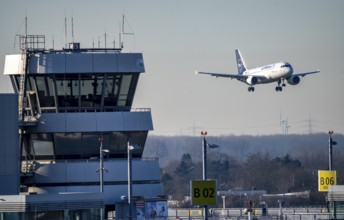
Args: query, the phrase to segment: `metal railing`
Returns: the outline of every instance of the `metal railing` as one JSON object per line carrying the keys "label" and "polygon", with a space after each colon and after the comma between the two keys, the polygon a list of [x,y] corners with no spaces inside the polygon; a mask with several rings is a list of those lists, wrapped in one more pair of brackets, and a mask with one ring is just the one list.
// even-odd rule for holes
{"label": "metal railing", "polygon": [[[239,220],[254,219],[261,220],[259,219],[270,220],[304,220],[327,219],[331,219],[332,216],[331,213],[325,212],[324,214],[324,208],[283,208],[281,213],[279,208],[269,208],[265,216],[263,216],[260,208],[255,209],[255,215],[252,215],[251,218],[245,213],[244,209],[239,208],[219,209],[210,209],[208,219],[217,220],[217,219],[222,220]],[[184,209],[180,208],[174,209],[170,208],[168,212],[168,219],[204,219],[204,210],[201,208],[189,208]]]}
{"label": "metal railing", "polygon": [[132,108],[129,106],[112,106],[114,107],[108,106],[102,107],[98,106],[98,107],[54,107],[44,108],[46,107],[41,108],[42,112],[52,112],[52,110],[54,110],[58,109],[58,112],[103,112],[150,112],[151,110],[151,108]]}

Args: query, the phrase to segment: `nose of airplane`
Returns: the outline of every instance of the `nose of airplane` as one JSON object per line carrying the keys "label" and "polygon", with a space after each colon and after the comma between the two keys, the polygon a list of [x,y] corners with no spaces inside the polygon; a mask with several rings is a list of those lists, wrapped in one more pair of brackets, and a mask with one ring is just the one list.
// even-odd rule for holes
{"label": "nose of airplane", "polygon": [[293,73],[293,68],[289,63],[288,68],[288,73],[291,74]]}
{"label": "nose of airplane", "polygon": [[290,74],[294,73],[293,72],[293,69],[291,65],[289,69]]}

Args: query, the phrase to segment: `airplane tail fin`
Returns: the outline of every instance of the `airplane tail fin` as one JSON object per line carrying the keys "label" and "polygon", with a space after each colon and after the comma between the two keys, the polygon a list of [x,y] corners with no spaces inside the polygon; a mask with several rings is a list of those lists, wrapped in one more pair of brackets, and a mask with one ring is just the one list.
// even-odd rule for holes
{"label": "airplane tail fin", "polygon": [[246,66],[244,61],[241,55],[239,50],[237,50],[239,49],[235,50],[236,56],[237,64],[239,75],[242,75],[246,70]]}

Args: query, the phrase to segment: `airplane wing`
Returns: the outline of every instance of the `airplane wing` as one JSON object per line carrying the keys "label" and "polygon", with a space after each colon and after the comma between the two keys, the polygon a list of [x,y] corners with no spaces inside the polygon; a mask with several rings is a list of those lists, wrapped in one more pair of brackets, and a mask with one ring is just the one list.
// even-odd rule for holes
{"label": "airplane wing", "polygon": [[261,81],[266,79],[266,76],[264,75],[246,75],[236,74],[218,73],[204,72],[200,72],[196,71],[196,74],[204,74],[213,76],[218,77],[222,77],[229,78],[233,79],[234,78],[245,83],[247,83],[246,80],[251,77],[252,78],[256,78],[254,79],[256,82],[252,84],[260,83]]}
{"label": "airplane wing", "polygon": [[214,76],[217,77],[221,77],[230,78],[234,79],[232,78],[241,79],[245,79],[249,76],[245,75],[233,74],[222,73],[218,73],[204,72],[199,72],[197,71],[194,73],[198,74],[202,74]]}
{"label": "airplane wing", "polygon": [[319,73],[320,71],[321,70],[316,70],[316,71],[301,73],[295,73],[291,76],[296,76],[303,77],[307,75],[312,74]]}

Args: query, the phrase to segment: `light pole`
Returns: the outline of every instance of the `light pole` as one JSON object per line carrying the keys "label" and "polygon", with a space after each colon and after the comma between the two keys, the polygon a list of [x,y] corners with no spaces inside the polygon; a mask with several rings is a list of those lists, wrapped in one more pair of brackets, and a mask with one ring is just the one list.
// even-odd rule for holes
{"label": "light pole", "polygon": [[139,148],[136,146],[131,146],[128,140],[127,144],[127,148],[128,166],[128,198],[129,212],[128,217],[129,219],[133,219],[132,216],[132,151]]}
{"label": "light pole", "polygon": [[222,196],[222,200],[223,204],[222,203],[223,207],[222,213],[223,217],[225,214],[226,204],[225,206],[226,200],[226,196]]}
{"label": "light pole", "polygon": [[202,172],[203,180],[206,180],[207,178],[207,149],[206,147],[207,143],[205,136],[207,135],[207,131],[201,131],[201,135],[203,136],[202,145]]}
{"label": "light pole", "polygon": [[331,131],[333,130],[329,131],[329,137],[330,135],[329,140],[329,170],[331,171],[333,168],[333,156],[332,149],[333,145],[337,145],[337,142],[332,140],[333,131]]}
{"label": "light pole", "polygon": [[127,142],[127,148],[128,166],[128,197],[129,213],[128,215],[129,219],[132,219],[132,201],[131,203],[132,197],[132,160],[131,162],[132,158],[131,150],[133,150],[133,147],[129,145],[129,142]]}
{"label": "light pole", "polygon": [[222,196],[223,204],[223,209],[225,209],[225,202],[226,196]]}
{"label": "light pole", "polygon": [[[98,170],[97,168],[97,173],[99,170],[100,176],[99,175],[100,183],[100,193],[102,193],[103,195],[104,187],[104,169],[107,173],[108,172],[106,168],[104,168],[103,163],[103,159],[104,153],[109,153],[109,150],[107,149],[103,149],[103,142],[104,138],[103,137],[99,137],[98,140],[100,143],[100,148],[99,152],[100,156],[100,166]],[[104,219],[104,211],[101,207],[100,214],[101,219]]]}
{"label": "light pole", "polygon": [[[201,131],[201,135],[203,136],[202,143],[202,166],[203,176],[203,180],[207,180],[207,147],[214,148],[218,148],[218,145],[212,144],[207,144],[206,137],[207,133],[208,135],[207,131]],[[204,216],[205,220],[209,219],[208,218],[208,206],[206,205],[204,205]]]}

